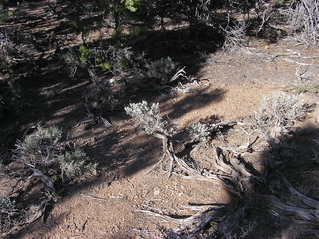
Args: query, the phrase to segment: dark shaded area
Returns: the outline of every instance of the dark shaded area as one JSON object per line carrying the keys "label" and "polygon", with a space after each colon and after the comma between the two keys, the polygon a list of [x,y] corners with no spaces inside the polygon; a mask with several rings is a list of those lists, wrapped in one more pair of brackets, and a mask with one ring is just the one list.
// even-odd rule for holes
{"label": "dark shaded area", "polygon": [[[36,60],[31,60],[27,63],[18,63],[11,67],[11,72],[18,72],[27,71],[29,73],[16,79],[23,93],[23,103],[11,101],[21,107],[16,110],[8,101],[14,96],[8,84],[0,82],[0,94],[5,100],[5,106],[1,108],[4,114],[1,124],[1,139],[0,144],[1,162],[10,163],[12,159],[11,151],[16,141],[31,133],[30,128],[39,123],[48,126],[53,124],[64,129],[65,134],[64,138],[81,141],[79,136],[69,136],[68,132],[87,117],[87,113],[83,98],[83,94],[92,83],[87,72],[81,71],[73,80],[68,77],[69,72],[60,56],[68,49],[68,39],[64,39],[66,34],[81,33],[83,39],[89,30],[98,30],[101,15],[83,19],[74,27],[68,23],[62,21],[52,30],[47,31],[43,30],[31,33],[30,43],[35,50],[37,55]],[[83,146],[88,155],[98,162],[101,168],[98,176],[66,186],[58,179],[54,181],[55,185],[59,190],[60,196],[70,195],[107,180],[111,184],[114,179],[133,175],[139,171],[156,163],[161,155],[161,143],[158,139],[140,132],[135,131],[133,124],[128,122],[125,129],[105,129],[106,133],[100,135],[95,132],[104,127],[100,122],[84,131],[80,136],[87,139],[94,138],[94,143],[89,142]],[[154,60],[169,56],[182,67],[186,66],[187,75],[195,75],[205,61],[208,54],[215,52],[222,47],[225,39],[217,28],[202,25],[194,27],[185,27],[169,30],[155,30],[149,29],[137,36],[132,35],[124,36],[121,44],[131,47],[132,51],[139,53],[144,52],[147,59]],[[135,94],[123,99],[119,108],[131,101],[144,100],[163,103],[163,112],[173,118],[178,118],[190,111],[204,107],[213,102],[219,102],[223,99],[226,92],[220,88],[207,93],[207,88],[199,90],[173,105],[164,104],[167,99],[154,89],[139,89]],[[268,181],[276,180],[276,172],[280,169],[293,184],[302,186],[306,176],[301,173],[300,180],[295,178],[302,168],[306,171],[315,168],[303,164],[294,157],[284,159],[280,152],[282,145],[277,145],[280,151],[274,151],[281,157],[276,158],[280,163],[280,168],[272,168],[266,175]],[[12,199],[23,202],[22,208],[32,204],[37,204],[47,198],[47,193],[38,179],[22,185]],[[21,17],[16,17],[17,23],[25,24],[25,33],[35,28],[45,28],[49,26],[44,18],[46,14],[24,17],[21,11]],[[252,213],[248,218],[257,221],[269,217],[269,220],[274,220],[265,207],[260,207],[256,214]],[[109,117],[116,127],[116,122],[127,120],[127,116],[122,112],[105,112],[104,117]],[[118,44],[115,38],[93,42],[92,45],[99,45]],[[269,232],[271,226],[261,223],[251,235],[260,233],[259,228]],[[45,209],[44,221],[48,221],[48,214],[54,207],[50,201]],[[28,228],[12,236],[13,239],[28,234]],[[34,9],[47,7],[43,1],[41,5],[28,5]],[[30,173],[20,174],[16,172],[12,177],[28,177]],[[132,135],[132,139],[127,143],[121,143],[127,135]],[[47,57],[45,52],[52,49],[54,53]],[[64,215],[54,221],[57,223],[62,222]],[[315,191],[310,191],[309,195],[316,197]],[[278,231],[289,227],[289,223]],[[268,153],[264,162],[268,162]],[[304,157],[303,152],[300,156]]]}
{"label": "dark shaded area", "polygon": [[265,166],[264,178],[264,182],[255,186],[254,191],[248,193],[248,198],[244,198],[248,203],[247,213],[246,218],[251,227],[246,238],[268,238],[281,237],[285,235],[289,238],[318,238],[313,234],[304,234],[308,230],[317,230],[319,229],[315,221],[307,223],[298,224],[298,220],[302,219],[297,215],[299,214],[290,211],[280,210],[273,205],[272,197],[274,196],[287,205],[305,210],[317,210],[317,208],[312,208],[305,205],[294,195],[289,190],[282,177],[287,179],[296,190],[310,198],[317,200],[319,196],[314,189],[319,187],[319,183],[316,176],[319,169],[319,162],[315,160],[315,149],[319,148],[315,140],[318,140],[318,128],[301,128],[291,135],[285,135],[278,140],[272,139],[270,141],[271,148],[263,153],[261,160]]}
{"label": "dark shaded area", "polygon": [[[286,238],[317,238],[318,229],[319,231],[317,214],[319,193],[314,189],[318,188],[319,184],[317,177],[319,170],[319,163],[316,155],[318,148],[318,127],[314,128],[311,127],[307,128],[300,128],[292,134],[285,134],[278,138],[273,138],[269,140],[270,148],[262,153],[260,160],[264,166],[263,172],[259,172],[245,162],[243,157],[243,163],[248,172],[253,173],[253,177],[250,180],[253,186],[252,188],[244,188],[237,193],[229,190],[228,186],[224,189],[230,193],[230,201],[224,205],[218,204],[200,204],[213,206],[204,211],[202,217],[194,221],[194,227],[199,225],[198,220],[202,223],[201,227],[197,227],[196,235],[200,238],[225,238],[225,234],[232,238],[261,238],[268,239],[285,237]],[[186,231],[179,234],[168,232],[166,238],[170,238],[170,235],[190,237],[189,232],[194,233],[194,228],[186,228]],[[230,177],[225,183],[229,183],[232,181]],[[232,185],[235,189],[238,185]]]}
{"label": "dark shaded area", "polygon": [[209,104],[215,102],[217,103],[223,100],[224,96],[226,93],[226,91],[222,89],[216,89],[210,92],[205,91],[210,87],[202,89],[186,97],[181,100],[174,103],[174,108],[169,107],[169,105],[165,105],[165,106],[162,111],[166,114],[173,118],[179,118],[183,115],[193,110],[203,108]]}
{"label": "dark shaded area", "polygon": [[[52,125],[63,128],[64,138],[81,141],[81,139],[67,135],[69,131],[78,123],[86,119],[87,113],[83,98],[83,94],[92,83],[87,72],[80,70],[75,78],[70,79],[68,70],[62,61],[60,48],[65,43],[58,40],[65,34],[85,30],[84,28],[72,29],[62,23],[52,30],[47,31],[43,30],[48,26],[44,15],[20,16],[18,11],[15,21],[24,24],[24,34],[35,28],[44,29],[39,31],[35,31],[31,36],[29,45],[38,56],[32,55],[31,61],[14,64],[9,72],[16,71],[18,77],[15,81],[23,93],[23,100],[22,109],[18,111],[14,110],[8,102],[12,97],[9,84],[2,87],[0,93],[5,99],[4,116],[1,120],[1,130],[2,162],[11,163],[11,151],[17,139],[22,140],[27,135],[32,133],[31,129],[39,123],[47,127]],[[86,138],[94,137],[94,143],[83,147],[87,154],[100,164],[99,176],[90,178],[80,182],[74,182],[66,186],[58,179],[54,177],[52,179],[60,196],[70,195],[93,185],[97,185],[107,180],[110,184],[115,179],[130,176],[143,169],[156,163],[161,154],[161,142],[155,138],[140,132],[132,132],[136,129],[132,124],[127,125],[127,129],[106,129],[107,133],[98,135],[93,131],[103,128],[103,124],[99,123],[83,131],[81,137]],[[145,38],[141,41],[136,41],[131,50],[138,52],[146,52],[146,57],[153,60],[163,57],[170,56],[182,66],[186,65],[191,73],[195,75],[205,58],[202,53],[211,53],[217,50],[222,44],[223,38],[212,28],[206,28],[194,38],[194,34],[187,29],[164,31],[148,31]],[[48,196],[40,179],[31,179],[21,184],[11,196],[11,199],[20,202],[19,207],[26,208],[31,204],[37,205],[43,203]],[[219,99],[223,93],[217,91],[211,95],[203,94],[199,90],[196,94],[200,97],[199,104],[192,105],[186,101],[180,103],[186,106],[184,113],[200,106],[204,107],[206,103]],[[150,99],[157,101],[162,94],[152,89],[141,89],[135,96],[137,100]],[[31,173],[22,166],[9,164],[8,170],[14,169],[15,173],[12,177],[21,178],[29,177]],[[114,122],[128,119],[122,112],[106,112],[105,117],[109,117]],[[54,206],[51,201],[46,203],[43,219],[52,227],[48,215]],[[45,8],[46,4],[41,2],[27,6],[34,10]],[[129,133],[137,134],[130,143],[120,144]],[[11,235],[13,239],[28,233],[28,226],[26,229]],[[92,45],[114,44],[114,39],[96,42]],[[85,25],[91,23],[92,17],[80,22]],[[132,98],[125,98],[121,106],[129,102]],[[45,55],[47,50],[54,50],[53,54]],[[24,19],[29,17],[29,23]],[[22,71],[29,74],[21,74]],[[25,174],[20,173],[21,169]],[[183,114],[182,110],[179,115]]]}

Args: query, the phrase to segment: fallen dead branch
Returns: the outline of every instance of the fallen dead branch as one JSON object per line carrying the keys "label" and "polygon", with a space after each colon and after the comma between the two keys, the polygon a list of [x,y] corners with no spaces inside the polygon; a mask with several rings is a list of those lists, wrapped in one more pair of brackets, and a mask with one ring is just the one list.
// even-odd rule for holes
{"label": "fallen dead branch", "polygon": [[49,200],[45,200],[38,206],[31,209],[31,212],[29,212],[30,216],[29,218],[25,218],[27,219],[23,222],[15,225],[10,229],[11,230],[1,234],[4,238],[11,235],[15,234],[24,229],[33,223],[34,223],[40,219],[42,218],[42,222],[45,223],[49,213],[50,213],[50,210],[47,209],[50,208],[52,204],[53,203]]}
{"label": "fallen dead branch", "polygon": [[[286,120],[288,125],[299,117],[293,118],[289,121],[276,110],[262,119],[274,119],[271,123],[263,125],[268,130],[265,134],[252,127],[253,134],[243,130],[249,137],[256,135],[253,139],[244,145],[236,147],[221,147],[212,145],[208,138],[225,129],[233,127],[238,122],[227,122],[198,124],[190,129],[188,136],[181,134],[182,139],[175,140],[176,133],[168,128],[169,124],[160,117],[157,104],[153,104],[150,108],[145,101],[138,104],[133,104],[126,110],[128,114],[136,118],[139,126],[143,128],[147,133],[161,140],[163,153],[158,163],[151,168],[149,172],[160,166],[170,177],[172,173],[192,179],[213,180],[219,179],[233,198],[228,204],[203,208],[190,216],[164,215],[155,209],[138,211],[147,214],[152,217],[160,218],[170,222],[177,223],[179,226],[171,230],[172,235],[183,238],[220,238],[224,239],[235,238],[243,238],[254,230],[255,225],[247,220],[248,215],[258,215],[258,209],[269,216],[276,215],[285,215],[285,220],[289,220],[296,225],[307,225],[303,232],[313,234],[318,232],[319,218],[318,214],[319,202],[306,196],[294,189],[286,178],[275,175],[276,180],[269,181],[269,172],[266,168],[262,173],[257,170],[245,159],[246,155],[254,151],[253,147],[259,138],[265,138],[266,134],[271,132],[274,122],[277,126],[279,121]],[[290,193],[302,206],[296,206],[285,197],[279,199],[273,192],[271,183],[275,183],[282,180]],[[291,113],[291,104],[286,104],[285,113]],[[266,146],[271,149],[270,140]],[[244,126],[242,122],[239,126]],[[266,151],[265,147],[261,150]]]}

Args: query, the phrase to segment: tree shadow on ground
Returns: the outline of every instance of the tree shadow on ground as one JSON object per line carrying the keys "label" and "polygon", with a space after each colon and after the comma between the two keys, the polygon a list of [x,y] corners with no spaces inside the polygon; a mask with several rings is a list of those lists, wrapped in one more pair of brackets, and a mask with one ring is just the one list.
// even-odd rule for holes
{"label": "tree shadow on ground", "polygon": [[[263,152],[260,160],[264,166],[264,182],[255,185],[254,190],[248,193],[246,200],[245,222],[242,229],[245,230],[246,238],[273,238],[277,237],[298,238],[316,238],[316,233],[318,233],[318,219],[315,215],[319,205],[318,200],[319,196],[317,190],[319,183],[317,176],[319,171],[319,162],[315,160],[318,147],[318,143],[314,141],[318,139],[318,127],[301,128],[292,134],[288,135],[284,135],[278,139],[269,139],[270,149]],[[314,204],[308,203],[316,201]]]}
{"label": "tree shadow on ground", "polygon": [[[197,205],[199,206],[208,205],[212,206],[198,216],[194,221],[191,221],[196,228],[188,227],[182,224],[177,231],[183,230],[180,235],[168,230],[167,238],[174,238],[178,236],[205,238],[263,238],[267,239],[276,238],[317,238],[319,228],[318,221],[317,212],[319,208],[319,196],[317,190],[319,184],[317,175],[319,171],[319,162],[316,153],[318,150],[318,126],[314,127],[309,127],[299,128],[295,131],[288,134],[284,134],[279,137],[268,139],[269,150],[262,151],[259,158],[254,158],[246,161],[244,156],[239,156],[245,168],[254,175],[250,179],[252,187],[245,187],[240,190],[230,190],[230,188],[235,189],[237,186],[225,183],[225,191],[229,193],[229,202],[222,202],[226,204],[209,204],[209,200]],[[256,164],[258,161],[262,166],[262,170],[259,172],[252,167],[251,163]],[[171,216],[176,219],[176,214]],[[190,225],[188,221],[185,225]],[[225,156],[225,159],[231,159]]]}
{"label": "tree shadow on ground", "polygon": [[142,32],[140,36],[128,36],[128,43],[136,38],[138,39],[132,45],[132,50],[141,53],[145,53],[146,58],[152,59],[154,60],[169,56],[181,66],[181,67],[186,66],[186,71],[188,74],[195,75],[201,67],[203,62],[205,62],[207,55],[215,52],[223,46],[225,40],[223,35],[215,28],[207,26],[200,28],[197,32],[193,32],[190,28],[185,27],[169,30],[151,30],[144,32]]}
{"label": "tree shadow on ground", "polygon": [[[18,81],[24,92],[24,97],[28,106],[19,117],[9,117],[5,120],[17,122],[11,128],[15,130],[4,136],[12,142],[6,145],[12,149],[17,139],[23,140],[23,136],[33,133],[28,130],[40,122],[46,127],[52,125],[63,128],[67,135],[76,124],[85,117],[85,107],[82,101],[82,95],[90,83],[87,79],[83,80],[86,76],[80,75],[74,79],[70,79],[66,70],[61,64],[61,59],[54,54],[51,61],[40,57],[33,65],[33,73],[27,77],[21,77]],[[154,138],[143,133],[136,133],[131,122],[127,126],[118,124],[126,129],[116,130],[109,130],[100,135],[95,135],[102,127],[96,127],[97,131],[92,130],[86,131],[81,135],[85,138],[95,137],[94,143],[90,142],[86,144],[77,136],[64,136],[69,139],[77,139],[84,147],[87,153],[104,167],[103,171],[100,176],[91,178],[74,186],[70,185],[72,192],[80,191],[104,181],[108,178],[107,171],[119,171],[121,177],[128,177],[157,162],[161,154],[161,142]],[[187,29],[160,31],[151,31],[147,32],[144,40],[138,41],[131,47],[133,51],[146,52],[146,56],[151,60],[163,57],[170,56],[182,66],[186,66],[188,74],[196,74],[205,60],[207,54],[214,52],[223,44],[224,38],[212,28],[208,28],[199,34],[195,35]],[[177,104],[180,110],[174,117],[179,117],[193,109],[203,107],[209,103],[221,100],[224,93],[217,90],[209,93],[199,90],[193,96],[187,97]],[[40,200],[44,200],[46,193],[38,179],[26,187],[34,185],[33,189],[28,192],[24,190],[16,198],[28,204],[35,204]],[[47,26],[40,15],[35,23],[29,25],[30,29],[35,26]],[[173,114],[176,106],[165,106],[165,113]],[[150,92],[147,97],[158,100],[159,92]],[[49,43],[43,42],[40,50],[47,50]],[[132,139],[125,143],[122,137],[126,137],[131,134]],[[139,92],[138,99],[144,100],[143,92]],[[23,236],[26,230],[11,237]],[[42,39],[46,34],[39,34],[35,36]],[[198,101],[190,103],[192,97],[196,97]],[[125,119],[122,114],[120,120]],[[109,44],[108,39],[104,44]],[[100,44],[100,40],[94,44]]]}
{"label": "tree shadow on ground", "polygon": [[162,112],[169,116],[172,119],[176,119],[181,117],[184,115],[193,111],[199,110],[206,107],[211,104],[217,103],[223,100],[225,95],[227,91],[223,89],[213,89],[213,91],[209,85],[193,93],[188,94],[184,97],[180,99],[173,100],[174,104],[172,108],[172,99],[160,101],[158,102],[163,102]]}

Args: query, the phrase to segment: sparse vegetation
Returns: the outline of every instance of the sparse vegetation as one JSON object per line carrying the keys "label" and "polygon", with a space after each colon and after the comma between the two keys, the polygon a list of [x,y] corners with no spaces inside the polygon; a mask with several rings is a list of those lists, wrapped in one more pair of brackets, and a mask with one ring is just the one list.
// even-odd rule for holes
{"label": "sparse vegetation", "polygon": [[62,131],[56,127],[51,127],[48,129],[38,126],[35,133],[27,136],[23,141],[17,141],[15,153],[16,159],[22,162],[30,167],[35,168],[41,171],[46,172],[51,168],[57,168],[57,156],[60,152],[59,142],[62,137]]}
{"label": "sparse vegetation", "polygon": [[247,42],[246,31],[246,23],[242,22],[241,22],[239,23],[238,23],[233,26],[227,26],[224,28],[222,28],[223,33],[225,37],[224,49],[228,51],[235,51],[244,47],[246,42]]}
{"label": "sparse vegetation", "polygon": [[171,58],[169,57],[165,58],[163,58],[160,60],[155,61],[150,63],[146,65],[146,77],[151,79],[154,78],[160,82],[158,83],[164,85],[170,82],[172,76],[172,72],[173,74],[175,70],[175,65]]}
{"label": "sparse vegetation", "polygon": [[206,140],[208,135],[210,134],[209,129],[206,125],[201,123],[196,123],[198,124],[193,124],[189,127],[187,129],[189,133],[191,139],[195,141],[204,141]]}
{"label": "sparse vegetation", "polygon": [[287,12],[289,18],[291,31],[296,34],[300,42],[304,42],[308,44],[316,44],[319,39],[319,13],[318,15],[319,8],[319,4],[318,0],[302,0],[300,1],[293,1],[290,7]]}
{"label": "sparse vegetation", "polygon": [[66,144],[62,140],[62,131],[56,127],[51,127],[46,129],[38,125],[35,133],[26,136],[26,138],[22,141],[17,142],[15,151],[14,151],[16,160],[20,161],[30,169],[35,170],[39,174],[45,175],[49,173],[49,170],[53,170],[63,179],[71,180],[91,170],[95,170],[96,166],[95,164],[89,162],[89,159],[81,149]]}
{"label": "sparse vegetation", "polygon": [[58,158],[60,165],[61,171],[61,175],[62,179],[67,179],[69,180],[78,177],[87,172],[92,172],[97,169],[96,168],[97,164],[88,163],[90,160],[88,156],[80,149],[78,148],[73,151],[69,152],[68,151],[58,157]]}
{"label": "sparse vegetation", "polygon": [[[112,209],[114,199],[123,201],[123,208],[116,209],[124,218],[129,205],[134,205],[136,210],[178,224],[176,228],[153,229],[152,222],[148,233],[143,227],[129,230],[128,235],[138,232],[145,238],[155,238],[159,232],[166,238],[269,238],[295,227],[297,237],[301,234],[318,235],[318,196],[316,192],[318,167],[318,139],[309,139],[318,132],[316,127],[307,129],[305,134],[299,127],[314,105],[308,105],[300,93],[319,93],[315,81],[307,81],[317,76],[317,52],[311,48],[319,39],[318,0],[278,1],[249,0],[239,1],[181,0],[69,1],[23,1],[18,4],[14,1],[6,0],[0,2],[0,184],[4,182],[0,197],[0,237],[17,238],[25,233],[24,229],[33,230],[32,224],[41,218],[48,228],[75,218],[78,213],[59,212],[49,217],[57,201],[63,208],[65,196],[72,198],[71,204],[79,197],[94,200],[112,202],[107,206]],[[262,72],[252,76],[253,68],[277,74],[283,63],[288,67],[290,63],[298,66],[297,72],[300,83],[290,85],[295,94],[279,92],[265,96],[256,114],[225,121],[221,115],[215,114],[223,103],[238,99],[238,106],[224,105],[226,111],[241,108],[246,92],[232,91],[228,83],[243,79],[243,86],[258,84],[262,87],[268,83]],[[154,186],[165,177],[155,177],[151,190],[146,187],[141,189],[134,179],[138,171],[147,168],[155,174],[167,175],[172,185]],[[281,39],[292,35],[310,48],[304,57],[297,46],[271,51]],[[93,219],[88,215],[86,221],[72,223],[65,228],[73,227],[79,237],[85,237],[94,226]],[[242,78],[238,73],[249,54],[253,63]],[[173,209],[166,208],[165,202],[182,200],[189,204],[184,210],[180,204]],[[105,225],[115,239],[114,230],[123,230],[124,223],[111,222],[112,227]],[[220,189],[230,200],[219,205],[214,193]],[[131,189],[124,192],[109,186],[116,180],[124,189],[122,177]],[[198,180],[215,186],[193,190],[190,186]],[[146,134],[136,133],[132,120],[125,117],[124,110]],[[300,73],[301,65],[309,66],[309,79]],[[226,79],[222,78],[231,67],[238,70]],[[189,188],[182,185],[180,178],[190,180]],[[162,157],[157,147],[157,139],[162,141]],[[162,200],[162,192],[167,189],[169,199]],[[240,59],[235,61],[236,54],[242,48]],[[225,68],[212,69],[224,63],[228,63]],[[250,96],[250,106],[254,107],[254,96]],[[200,200],[195,197],[197,193],[203,196]],[[256,50],[262,45],[263,52]],[[277,219],[273,228],[274,215]],[[150,152],[146,158],[144,151]]]}
{"label": "sparse vegetation", "polygon": [[314,84],[291,84],[287,86],[282,90],[287,91],[292,91],[298,94],[303,93],[310,92],[318,94],[319,92],[319,85]]}
{"label": "sparse vegetation", "polygon": [[146,133],[151,134],[161,133],[167,136],[171,135],[171,129],[168,129],[168,122],[164,120],[163,119],[160,115],[159,105],[158,103],[154,103],[149,106],[147,102],[143,101],[139,103],[132,103],[128,105],[130,106],[125,107],[125,112],[136,119],[136,124],[143,129]]}
{"label": "sparse vegetation", "polygon": [[293,126],[295,121],[302,120],[305,116],[306,112],[309,110],[309,106],[302,102],[299,95],[293,94],[287,94],[283,92],[276,92],[272,95],[266,96],[262,101],[261,106],[259,110],[256,114],[256,118],[259,124],[263,125],[284,126]]}
{"label": "sparse vegetation", "polygon": [[10,198],[6,197],[0,197],[0,233],[2,233],[8,230],[14,223],[14,221],[19,213],[15,206],[15,202],[10,200]]}
{"label": "sparse vegetation", "polygon": [[[164,238],[194,238],[204,236],[210,238],[236,238],[249,236],[258,222],[244,221],[256,217],[256,211],[265,210],[264,215],[268,217],[280,211],[292,221],[294,217],[299,218],[297,224],[307,224],[305,220],[315,224],[317,220],[313,215],[319,202],[304,195],[296,190],[282,174],[269,178],[267,170],[278,170],[280,160],[286,160],[295,156],[291,152],[297,148],[293,142],[290,146],[285,136],[286,132],[282,132],[277,139],[282,141],[283,148],[275,147],[264,164],[264,171],[258,171],[247,162],[244,155],[252,152],[252,145],[258,140],[259,136],[251,143],[236,148],[225,149],[207,144],[206,137],[221,126],[236,126],[232,123],[207,124],[197,123],[187,128],[191,138],[187,142],[193,146],[188,153],[181,158],[180,152],[176,152],[172,143],[174,135],[170,138],[163,134],[159,136],[154,133],[163,131],[164,125],[158,111],[158,104],[153,104],[150,108],[145,101],[141,103],[132,104],[124,110],[135,119],[138,125],[147,132],[163,140],[163,157],[159,162],[164,162],[165,157],[171,160],[170,170],[178,175],[204,180],[220,179],[229,192],[235,197],[234,204],[216,205],[192,216],[181,219],[183,223],[178,227],[172,230],[163,229]],[[257,119],[257,126],[262,126],[264,131],[269,131],[276,126],[293,126],[296,121],[303,119],[308,108],[301,101],[299,95],[291,95],[281,92],[277,92],[264,98]],[[286,195],[282,195],[283,199],[279,199],[280,192],[284,187],[293,195],[298,195],[298,199],[313,209],[309,209],[295,205],[291,205],[291,199]],[[305,233],[312,233],[318,230],[315,226],[310,229],[306,228],[300,229]],[[275,210],[266,211],[259,201],[263,201]],[[163,216],[153,210],[143,210],[151,216]],[[272,147],[274,138],[268,138],[270,147]],[[165,218],[173,220],[180,220],[175,217],[164,216]],[[245,154],[240,155],[239,150]],[[260,186],[263,190],[259,191]]]}

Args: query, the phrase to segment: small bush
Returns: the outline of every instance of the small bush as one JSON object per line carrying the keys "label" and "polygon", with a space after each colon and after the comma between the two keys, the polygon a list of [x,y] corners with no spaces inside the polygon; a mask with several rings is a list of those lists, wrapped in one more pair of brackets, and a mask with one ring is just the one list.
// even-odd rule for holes
{"label": "small bush", "polygon": [[146,65],[146,77],[149,78],[157,80],[159,80],[159,84],[165,85],[165,84],[169,83],[170,79],[175,72],[175,65],[171,58],[169,57],[165,58],[160,59],[162,60],[157,60]]}
{"label": "small bush", "polygon": [[89,114],[94,114],[91,116],[103,116],[105,112],[115,110],[117,106],[118,108],[119,102],[119,101],[115,96],[111,88],[110,83],[108,79],[104,79],[100,81],[96,80],[94,85],[93,83],[88,89],[85,95],[86,106]]}
{"label": "small bush", "polygon": [[90,50],[84,46],[80,46],[78,50],[80,54],[79,58],[82,63],[83,61],[83,63],[87,61],[88,59],[89,54]]}
{"label": "small bush", "polygon": [[0,232],[4,232],[8,230],[11,226],[13,223],[15,217],[17,216],[18,212],[18,211],[15,206],[15,202],[10,200],[10,198],[8,197],[0,197]]}
{"label": "small bush", "polygon": [[[9,27],[4,27],[0,29],[0,70],[4,72],[8,72],[12,66],[18,63],[25,62],[31,60],[35,50],[33,41],[31,36],[23,34],[18,26],[11,26]],[[20,71],[25,71],[22,66]],[[26,72],[21,72],[24,73]]]}
{"label": "small bush", "polygon": [[159,103],[153,103],[150,107],[146,101],[143,101],[139,103],[132,103],[128,105],[130,106],[125,107],[125,110],[127,114],[135,118],[136,122],[136,124],[148,133],[148,134],[161,133],[165,135],[171,135],[172,131],[168,129],[168,122],[167,122],[160,116]]}
{"label": "small bush", "polygon": [[20,85],[19,85],[15,79],[7,79],[0,81],[0,119],[5,117],[9,115],[17,115],[21,114],[24,110],[26,105],[24,101],[23,92]]}
{"label": "small bush", "polygon": [[204,124],[200,123],[196,123],[198,124],[193,124],[189,127],[187,129],[189,133],[192,140],[195,141],[205,141],[207,136],[210,134],[209,128]]}
{"label": "small bush", "polygon": [[100,69],[103,71],[111,72],[112,74],[116,74],[129,69],[133,66],[136,61],[140,61],[140,57],[133,53],[128,47],[124,48],[120,48],[116,46],[110,45],[106,47],[96,47],[88,48],[84,46],[81,46],[76,50],[72,48],[62,56],[64,60],[70,69],[70,76],[74,77],[77,71],[78,67],[88,71],[94,69],[92,70]]}
{"label": "small bush", "polygon": [[33,134],[27,136],[23,142],[19,141],[17,142],[15,151],[14,151],[16,160],[23,162],[27,166],[33,169],[39,170],[40,172],[45,174],[51,169],[57,172],[62,179],[72,179],[85,173],[89,169],[94,169],[97,165],[89,163],[89,159],[81,149],[75,147],[71,148],[61,140],[62,136],[62,131],[56,127],[51,127],[47,129],[40,126],[37,129]]}
{"label": "small bush", "polygon": [[294,124],[298,120],[302,120],[305,116],[306,113],[309,109],[306,104],[302,103],[301,99],[300,99],[299,95],[291,94],[287,94],[283,92],[275,92],[274,94],[264,97],[261,103],[261,107],[259,108],[258,112],[255,113],[255,117],[260,125],[277,126],[290,126]]}
{"label": "small bush", "polygon": [[25,138],[23,142],[18,140],[16,144],[15,154],[17,159],[21,161],[27,165],[35,168],[41,171],[47,171],[48,168],[51,167],[57,163],[57,157],[59,154],[61,149],[59,145],[59,142],[62,136],[62,132],[59,128],[55,127],[51,127],[47,129],[45,129],[39,125],[34,134],[29,135]]}
{"label": "small bush", "polygon": [[80,149],[76,149],[72,152],[66,152],[66,153],[59,156],[58,159],[60,164],[61,172],[62,179],[72,179],[82,175],[85,172],[95,170],[96,166],[96,164],[88,163],[89,159],[89,157]]}
{"label": "small bush", "polygon": [[241,23],[236,24],[233,26],[228,26],[225,28],[223,28],[221,27],[223,35],[224,35],[225,39],[224,45],[223,46],[224,50],[229,51],[234,51],[238,49],[243,47],[246,42],[246,24],[243,22],[239,22]]}
{"label": "small bush", "polygon": [[302,0],[298,1],[293,1],[287,13],[290,23],[291,32],[296,33],[300,40],[307,43],[317,43],[319,39],[319,4],[318,0]]}

